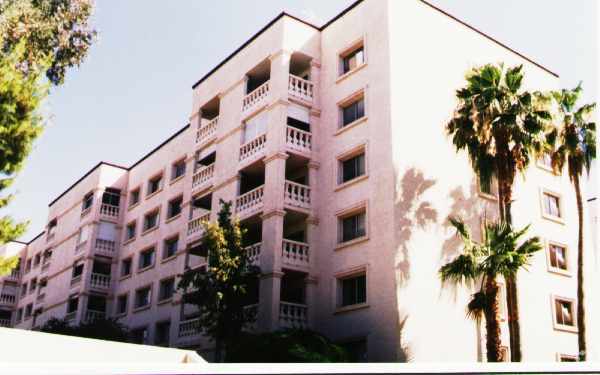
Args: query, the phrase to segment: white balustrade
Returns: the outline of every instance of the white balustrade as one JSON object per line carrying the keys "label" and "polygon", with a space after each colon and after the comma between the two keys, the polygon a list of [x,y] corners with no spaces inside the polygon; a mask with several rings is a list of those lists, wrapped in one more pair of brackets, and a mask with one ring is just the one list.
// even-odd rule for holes
{"label": "white balustrade", "polygon": [[263,185],[239,196],[236,200],[236,212],[241,215],[250,211],[254,209],[258,209],[262,207],[263,201],[264,189],[264,185]]}
{"label": "white balustrade", "polygon": [[10,319],[0,319],[0,327],[5,327],[9,328],[11,326],[11,322]]}
{"label": "white balustrade", "polygon": [[187,337],[196,335],[200,333],[199,328],[200,330],[200,327],[199,318],[195,318],[193,319],[185,320],[180,322],[179,325],[179,337]]}
{"label": "white balustrade", "polygon": [[109,205],[111,204],[106,204],[102,203],[100,207],[100,214],[109,217],[114,218],[118,218],[119,214],[119,206]]}
{"label": "white balustrade", "polygon": [[110,288],[110,275],[99,274],[97,273],[93,273],[91,274],[90,285],[92,287],[106,289]]}
{"label": "white balustrade", "polygon": [[266,143],[266,133],[259,136],[244,144],[240,148],[239,161],[242,161],[251,157],[257,154],[265,149]]}
{"label": "white balustrade", "polygon": [[112,240],[100,239],[99,237],[97,240],[96,238],[95,249],[99,252],[105,253],[111,255],[115,253],[116,249],[116,242]]}
{"label": "white balustrade", "polygon": [[210,220],[210,212],[208,212],[198,217],[194,218],[192,218],[188,223],[188,229],[187,233],[189,237],[190,236],[200,232],[203,230],[203,222],[206,222]]}
{"label": "white balustrade", "polygon": [[312,149],[312,133],[308,132],[289,126],[288,125],[286,133],[286,142],[288,147],[301,151],[306,152],[310,152]]}
{"label": "white balustrade", "polygon": [[314,86],[313,82],[304,79],[290,74],[289,79],[289,93],[294,96],[298,97],[301,99],[308,101],[312,101],[314,96]]}
{"label": "white balustrade", "polygon": [[303,304],[299,304],[286,302],[280,302],[280,308],[279,317],[280,327],[285,328],[302,328],[307,327],[308,321],[307,306]]}
{"label": "white balustrade", "polygon": [[217,127],[219,119],[219,115],[205,124],[203,124],[197,129],[196,138],[196,143],[201,143],[210,138],[216,134]]}
{"label": "white balustrade", "polygon": [[16,297],[15,295],[7,294],[0,294],[0,304],[11,305],[15,303],[16,301]]}
{"label": "white balustrade", "polygon": [[307,209],[311,207],[311,190],[309,186],[304,185],[300,184],[290,181],[286,181],[284,189],[284,197],[285,203],[290,205]]}
{"label": "white balustrade", "polygon": [[268,96],[269,92],[269,80],[245,96],[243,100],[242,110],[245,111],[251,108],[258,103]]}
{"label": "white balustrade", "polygon": [[284,239],[282,243],[282,258],[283,262],[294,265],[308,266],[309,258],[309,245],[306,243]]}
{"label": "white balustrade", "polygon": [[85,316],[85,321],[88,322],[92,322],[96,320],[104,319],[106,315],[104,311],[87,310]]}
{"label": "white balustrade", "polygon": [[247,253],[248,260],[250,264],[259,265],[260,263],[260,255],[262,247],[262,243],[259,242],[252,245],[246,247],[245,250]]}
{"label": "white balustrade", "polygon": [[201,186],[205,183],[213,178],[215,165],[214,163],[207,166],[201,168],[194,173],[192,183],[192,189],[196,189]]}

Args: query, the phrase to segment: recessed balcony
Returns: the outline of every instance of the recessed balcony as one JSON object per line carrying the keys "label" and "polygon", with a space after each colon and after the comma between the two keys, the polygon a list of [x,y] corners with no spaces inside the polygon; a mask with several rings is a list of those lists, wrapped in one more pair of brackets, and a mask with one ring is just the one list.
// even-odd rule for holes
{"label": "recessed balcony", "polygon": [[310,209],[311,205],[311,190],[309,186],[297,183],[290,181],[286,181],[284,188],[284,203],[289,206],[302,208],[305,209]]}
{"label": "recessed balcony", "polygon": [[106,317],[106,313],[103,311],[90,310],[88,309],[85,314],[84,318],[85,322],[89,323],[94,322],[94,321],[103,319]]}
{"label": "recessed balcony", "polygon": [[289,77],[288,91],[290,96],[294,97],[306,102],[312,103],[314,96],[314,83],[306,79],[290,74]]}
{"label": "recessed balcony", "polygon": [[95,244],[95,252],[98,254],[113,257],[116,253],[116,241],[97,238]]}
{"label": "recessed balcony", "polygon": [[262,243],[259,242],[246,247],[245,246],[245,250],[247,254],[249,263],[254,265],[256,266],[260,266],[260,255],[262,248]]}
{"label": "recessed balcony", "polygon": [[204,230],[203,223],[210,221],[210,212],[205,213],[197,213],[196,216],[189,220],[188,225],[187,233],[188,237],[196,235],[200,235]]}
{"label": "recessed balcony", "polygon": [[111,278],[110,275],[98,273],[91,273],[90,283],[90,287],[92,288],[99,289],[110,289],[111,282]]}
{"label": "recessed balcony", "polygon": [[266,134],[262,134],[251,140],[245,143],[240,146],[239,159],[240,163],[241,162],[249,160],[254,160],[263,155],[265,150],[266,144],[267,139]]}
{"label": "recessed balcony", "polygon": [[297,151],[301,153],[310,153],[313,148],[312,133],[291,126],[287,126],[286,133],[286,146],[292,150]]}
{"label": "recessed balcony", "polygon": [[236,202],[235,212],[241,217],[246,217],[250,215],[254,214],[262,210],[263,206],[264,189],[264,185],[262,185],[241,195],[237,197]]}
{"label": "recessed balcony", "polygon": [[309,264],[309,244],[302,242],[285,239],[283,239],[282,244],[282,262],[286,265],[294,267],[308,268]]}
{"label": "recessed balcony", "polygon": [[198,191],[203,190],[203,188],[209,185],[213,178],[214,174],[215,165],[214,163],[207,166],[203,166],[198,169],[194,174],[192,180],[192,191]]}
{"label": "recessed balcony", "polygon": [[280,302],[279,317],[279,322],[280,328],[308,328],[308,307],[304,304],[285,302]]}
{"label": "recessed balcony", "polygon": [[186,344],[192,342],[197,342],[202,336],[200,330],[200,318],[191,318],[179,322],[178,331],[178,340],[179,344]]}
{"label": "recessed balcony", "polygon": [[196,136],[196,144],[203,144],[213,138],[216,134],[219,121],[219,115],[206,123],[201,123],[200,127],[197,129]]}
{"label": "recessed balcony", "polygon": [[2,293],[1,295],[0,293],[0,305],[7,306],[13,306],[16,302],[16,295],[14,295],[6,293]]}
{"label": "recessed balcony", "polygon": [[9,319],[0,319],[0,327],[10,328],[11,326],[11,320]]}
{"label": "recessed balcony", "polygon": [[14,281],[16,282],[20,280],[21,274],[20,270],[14,269],[16,270],[12,270],[10,274],[6,276],[6,280],[10,281]]}
{"label": "recessed balcony", "polygon": [[114,220],[118,219],[119,215],[119,206],[108,204],[103,203],[100,207],[100,213],[101,217],[107,219]]}

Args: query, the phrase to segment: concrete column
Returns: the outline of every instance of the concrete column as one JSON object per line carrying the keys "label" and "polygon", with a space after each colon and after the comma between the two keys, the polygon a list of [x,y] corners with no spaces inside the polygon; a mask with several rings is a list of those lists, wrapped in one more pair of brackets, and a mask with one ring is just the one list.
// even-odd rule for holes
{"label": "concrete column", "polygon": [[307,314],[308,324],[309,328],[314,329],[316,320],[316,306],[317,278],[309,276],[305,280],[305,290],[306,296]]}
{"label": "concrete column", "polygon": [[259,332],[268,331],[272,331],[277,329],[279,325],[279,311],[281,284],[282,272],[273,272],[271,273],[262,275],[260,280],[258,320],[257,320]]}
{"label": "concrete column", "polygon": [[274,54],[269,57],[271,65],[270,70],[270,95],[274,102],[281,99],[286,100],[288,99],[289,75],[291,56],[291,52],[283,50]]}
{"label": "concrete column", "polygon": [[318,254],[318,250],[317,245],[318,241],[317,234],[317,228],[319,222],[317,218],[313,216],[309,216],[306,221],[306,241],[309,246],[309,275],[313,276],[317,274],[316,265]]}
{"label": "concrete column", "polygon": [[310,81],[313,82],[313,108],[320,109],[320,71],[321,65],[318,60],[311,60],[310,73]]}

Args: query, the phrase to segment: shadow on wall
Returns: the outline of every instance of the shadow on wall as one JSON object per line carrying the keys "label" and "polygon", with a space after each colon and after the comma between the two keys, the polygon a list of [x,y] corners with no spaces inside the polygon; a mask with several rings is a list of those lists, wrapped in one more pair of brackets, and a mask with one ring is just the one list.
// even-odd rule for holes
{"label": "shadow on wall", "polygon": [[[394,215],[396,219],[394,229],[396,243],[399,244],[399,252],[396,256],[396,265],[398,286],[403,286],[410,280],[410,264],[409,245],[415,227],[423,229],[432,224],[437,223],[438,213],[433,207],[431,203],[422,199],[423,194],[433,186],[437,181],[425,178],[422,172],[414,167],[406,171],[401,181],[401,197],[395,196]],[[395,193],[398,195],[398,188]]]}

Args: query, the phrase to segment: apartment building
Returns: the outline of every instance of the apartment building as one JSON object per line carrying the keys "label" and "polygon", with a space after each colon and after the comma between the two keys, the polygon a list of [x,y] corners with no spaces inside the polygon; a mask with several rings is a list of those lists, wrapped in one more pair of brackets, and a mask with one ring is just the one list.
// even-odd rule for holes
{"label": "apartment building", "polygon": [[[485,335],[483,327],[467,319],[464,313],[471,291],[441,285],[437,270],[460,251],[460,244],[446,218],[458,215],[474,228],[497,214],[494,188],[480,188],[465,155],[456,153],[443,130],[456,104],[454,91],[464,84],[464,71],[475,65],[498,61],[525,65],[527,86],[542,90],[558,88],[558,75],[422,0],[360,0],[320,28],[283,12],[194,85],[190,123],[129,168],[102,162],[50,203],[47,230],[27,244],[11,244],[12,251],[22,253],[20,268],[3,279],[1,324],[26,329],[38,327],[51,317],[66,317],[75,323],[103,316],[117,317],[132,330],[133,342],[195,348],[209,356],[212,344],[198,334],[194,308],[184,304],[174,287],[183,270],[206,265],[199,246],[203,236],[202,220],[215,221],[220,199],[234,202],[234,212],[248,231],[246,247],[262,272],[248,307],[258,311],[256,329],[265,331],[288,327],[311,327],[347,347],[359,361],[402,361],[407,346],[413,361],[485,361]],[[512,213],[517,227],[531,223],[531,233],[542,237],[546,248],[536,255],[528,271],[518,274],[524,361],[571,361],[577,354],[576,277],[577,216],[574,196],[567,176],[556,176],[543,160],[533,164],[524,179],[518,177]],[[598,301],[593,291],[598,265],[590,250],[587,255],[588,343],[590,360],[600,358],[594,317]],[[508,356],[506,310],[502,302],[502,338]]]}

